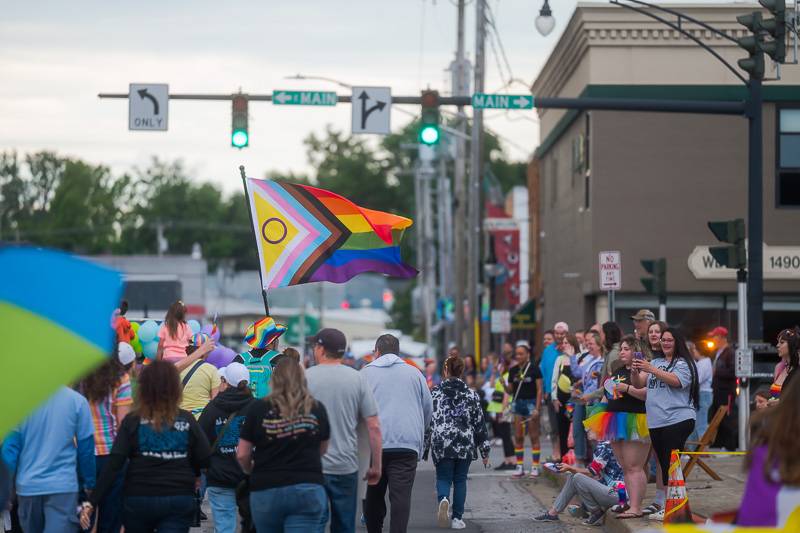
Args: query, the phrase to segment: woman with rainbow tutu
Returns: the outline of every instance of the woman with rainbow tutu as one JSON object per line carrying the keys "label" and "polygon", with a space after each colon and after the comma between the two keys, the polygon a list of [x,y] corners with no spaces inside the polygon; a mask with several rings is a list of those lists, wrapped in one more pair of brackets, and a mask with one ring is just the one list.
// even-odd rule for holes
{"label": "woman with rainbow tutu", "polygon": [[610,441],[615,456],[622,467],[629,500],[629,508],[618,508],[620,519],[638,518],[642,516],[642,502],[645,495],[647,480],[644,469],[650,449],[650,440],[646,417],[645,400],[648,389],[635,387],[631,382],[631,368],[635,358],[644,358],[643,348],[634,336],[628,335],[621,340],[619,347],[619,368],[612,373],[604,385],[606,398],[594,408],[584,424],[591,438],[600,441]]}

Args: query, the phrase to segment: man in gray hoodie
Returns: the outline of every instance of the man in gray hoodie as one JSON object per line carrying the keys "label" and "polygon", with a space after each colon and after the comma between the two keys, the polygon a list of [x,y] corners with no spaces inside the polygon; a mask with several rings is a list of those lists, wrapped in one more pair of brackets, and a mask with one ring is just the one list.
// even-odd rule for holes
{"label": "man in gray hoodie", "polygon": [[368,487],[364,514],[368,533],[379,533],[383,531],[383,524],[386,513],[385,495],[388,486],[391,509],[390,533],[405,533],[408,525],[411,502],[411,495],[418,461],[423,451],[425,431],[431,420],[432,412],[432,399],[424,377],[417,367],[408,364],[397,355],[399,351],[399,339],[386,333],[377,339],[375,349],[376,359],[361,371],[372,389],[378,409],[382,438],[382,468],[380,482]]}

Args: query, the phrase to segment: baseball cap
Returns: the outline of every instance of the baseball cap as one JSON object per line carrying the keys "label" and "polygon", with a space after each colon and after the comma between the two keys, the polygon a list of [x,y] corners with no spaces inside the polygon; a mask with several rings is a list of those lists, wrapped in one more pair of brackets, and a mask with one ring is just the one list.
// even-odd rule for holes
{"label": "baseball cap", "polygon": [[288,329],[284,325],[276,323],[272,317],[267,316],[255,322],[248,327],[245,334],[244,340],[252,349],[264,349],[283,334]]}
{"label": "baseball cap", "polygon": [[135,361],[136,357],[135,351],[131,345],[125,342],[120,342],[118,345],[118,359],[121,364],[125,366]]}
{"label": "baseball cap", "polygon": [[321,345],[324,349],[330,352],[343,354],[347,346],[345,335],[340,330],[332,328],[325,328],[321,330],[313,337],[312,342],[315,344]]}
{"label": "baseball cap", "polygon": [[530,350],[530,345],[528,341],[526,340],[518,340],[515,345],[517,347],[524,347]]}
{"label": "baseball cap", "polygon": [[644,320],[655,321],[655,316],[653,312],[647,309],[640,309],[638,312],[630,317],[633,320]]}
{"label": "baseball cap", "polygon": [[569,332],[569,327],[567,323],[565,322],[557,322],[554,326],[554,330],[558,330],[557,331],[561,330]]}
{"label": "baseball cap", "polygon": [[718,326],[713,329],[707,334],[710,337],[720,337],[727,338],[728,334],[729,333],[727,328],[720,326]]}
{"label": "baseball cap", "polygon": [[229,385],[236,388],[240,382],[244,381],[248,383],[250,382],[250,373],[246,366],[237,362],[233,362],[224,368],[224,376],[222,376]]}

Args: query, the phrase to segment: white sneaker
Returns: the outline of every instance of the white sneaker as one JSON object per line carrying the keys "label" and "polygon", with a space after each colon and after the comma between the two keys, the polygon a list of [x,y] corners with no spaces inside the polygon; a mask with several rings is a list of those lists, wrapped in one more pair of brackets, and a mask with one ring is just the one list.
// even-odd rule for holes
{"label": "white sneaker", "polygon": [[537,466],[532,466],[530,474],[531,479],[532,478],[538,478],[540,474],[539,467]]}
{"label": "white sneaker", "polygon": [[450,526],[449,507],[449,502],[447,498],[443,498],[439,503],[437,515],[437,523],[440,528],[447,528]]}
{"label": "white sneaker", "polygon": [[522,465],[517,465],[511,477],[513,478],[517,478],[518,479],[524,477],[525,473]]}
{"label": "white sneaker", "polygon": [[465,522],[461,519],[457,518],[453,518],[451,524],[451,529],[464,529],[467,527],[466,526]]}
{"label": "white sneaker", "polygon": [[646,517],[650,520],[659,521],[664,522],[665,510],[663,509],[655,513],[649,515]]}

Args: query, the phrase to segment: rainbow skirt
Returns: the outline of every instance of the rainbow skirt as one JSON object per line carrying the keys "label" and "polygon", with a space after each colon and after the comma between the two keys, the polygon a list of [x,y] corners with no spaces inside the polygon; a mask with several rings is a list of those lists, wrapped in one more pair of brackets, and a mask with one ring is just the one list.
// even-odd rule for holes
{"label": "rainbow skirt", "polygon": [[590,415],[583,423],[590,438],[600,441],[610,440],[643,441],[649,441],[649,432],[646,419],[646,413],[612,412],[607,411],[607,404],[602,403],[595,406],[591,411]]}

